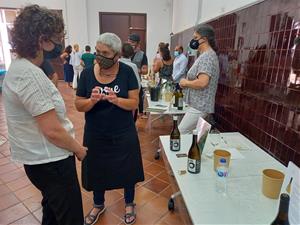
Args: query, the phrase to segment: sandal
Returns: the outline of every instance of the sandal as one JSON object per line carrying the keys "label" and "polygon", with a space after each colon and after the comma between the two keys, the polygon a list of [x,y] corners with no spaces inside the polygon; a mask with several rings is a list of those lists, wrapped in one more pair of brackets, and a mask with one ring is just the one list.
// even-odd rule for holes
{"label": "sandal", "polygon": [[[95,206],[93,207],[85,218],[84,221],[84,225],[93,225],[98,221],[99,217],[105,210],[106,209],[104,205],[99,206],[101,207],[95,207]],[[92,212],[94,208],[99,209],[98,213],[95,215],[91,214],[91,212]],[[89,221],[91,222],[88,222]]]}
{"label": "sandal", "polygon": [[[130,225],[135,223],[136,219],[136,215],[135,208],[136,204],[134,203],[129,203],[125,205],[125,209],[127,207],[131,207],[132,211],[129,213],[125,213],[124,220],[125,224]],[[133,218],[133,219],[130,218],[134,217]]]}

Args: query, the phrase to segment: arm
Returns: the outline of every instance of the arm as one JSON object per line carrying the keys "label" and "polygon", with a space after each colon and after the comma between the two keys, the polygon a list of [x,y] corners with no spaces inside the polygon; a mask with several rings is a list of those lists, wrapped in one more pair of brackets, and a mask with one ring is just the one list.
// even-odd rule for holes
{"label": "arm", "polygon": [[210,79],[209,75],[205,74],[202,73],[197,76],[197,79],[193,80],[182,79],[180,82],[180,86],[183,88],[201,89],[202,89],[208,86]]}
{"label": "arm", "polygon": [[57,73],[55,71],[51,76],[51,80],[56,87],[58,86],[58,80],[59,78]]}
{"label": "arm", "polygon": [[160,64],[162,64],[161,60],[157,60],[156,63],[153,64],[153,68],[152,69],[154,73],[160,72],[159,71],[162,65]]}
{"label": "arm", "polygon": [[54,109],[40,115],[36,116],[35,119],[41,131],[48,141],[56,146],[67,150],[71,152],[75,153],[79,160],[83,160],[86,154],[86,148],[82,146],[72,137],[68,133],[61,125],[57,117],[56,113]]}
{"label": "arm", "polygon": [[124,98],[118,97],[116,95],[113,91],[109,91],[109,95],[105,96],[104,99],[105,99],[119,107],[126,110],[131,111],[137,109],[139,102],[139,90],[137,89],[133,89],[135,90],[129,90],[128,93],[128,98]]}

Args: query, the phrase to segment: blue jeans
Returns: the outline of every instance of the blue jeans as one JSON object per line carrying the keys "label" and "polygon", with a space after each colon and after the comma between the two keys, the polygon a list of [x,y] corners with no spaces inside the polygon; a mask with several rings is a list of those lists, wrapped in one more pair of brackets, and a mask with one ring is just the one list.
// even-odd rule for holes
{"label": "blue jeans", "polygon": [[[104,204],[105,198],[105,190],[100,190],[102,191],[94,191],[93,194],[94,205],[95,207],[99,207]],[[135,188],[133,185],[132,187],[128,187],[124,188],[124,194],[125,202],[126,204],[133,203],[134,199],[135,192]]]}

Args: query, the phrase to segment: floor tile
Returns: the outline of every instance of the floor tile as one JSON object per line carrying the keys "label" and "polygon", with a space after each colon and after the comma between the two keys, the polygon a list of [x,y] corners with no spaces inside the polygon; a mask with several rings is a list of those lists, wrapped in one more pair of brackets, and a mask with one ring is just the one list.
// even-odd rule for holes
{"label": "floor tile", "polygon": [[4,184],[0,185],[0,196],[10,193],[10,189]]}
{"label": "floor tile", "polygon": [[164,190],[168,185],[168,183],[162,181],[156,178],[154,178],[151,180],[142,187],[144,187],[152,191],[157,194]]}
{"label": "floor tile", "polygon": [[39,193],[23,201],[23,204],[31,211],[29,212],[34,212],[38,209],[42,207],[41,203],[42,199],[42,195]]}
{"label": "floor tile", "polygon": [[4,209],[8,208],[21,202],[16,198],[14,194],[10,193],[5,195],[0,196],[0,211]]}
{"label": "floor tile", "polygon": [[22,203],[18,203],[20,204],[15,205],[4,210],[0,212],[0,223],[1,225],[5,225],[11,223],[20,219],[29,214],[29,212]]}
{"label": "floor tile", "polygon": [[8,187],[13,191],[15,191],[22,188],[27,186],[31,184],[30,180],[26,177],[28,176],[24,176],[20,178],[15,180],[8,183],[7,184]]}
{"label": "floor tile", "polygon": [[164,168],[154,163],[153,163],[148,166],[144,168],[144,171],[149,174],[153,176],[155,176],[162,172],[163,170],[164,172]]}
{"label": "floor tile", "polygon": [[16,191],[15,194],[18,198],[19,199],[22,201],[24,201],[24,200],[34,196],[40,193],[41,192],[32,185],[29,185]]}
{"label": "floor tile", "polygon": [[21,219],[16,221],[10,224],[13,225],[40,225],[40,222],[31,214],[30,214],[26,216]]}
{"label": "floor tile", "polygon": [[17,169],[8,173],[6,173],[0,174],[0,178],[2,181],[7,183],[22,177],[26,175],[24,171],[25,170],[18,168],[20,169]]}

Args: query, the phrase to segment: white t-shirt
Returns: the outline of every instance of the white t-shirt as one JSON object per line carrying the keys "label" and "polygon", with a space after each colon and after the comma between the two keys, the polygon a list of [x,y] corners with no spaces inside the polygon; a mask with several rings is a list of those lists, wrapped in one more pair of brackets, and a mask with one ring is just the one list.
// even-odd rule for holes
{"label": "white t-shirt", "polygon": [[55,86],[47,77],[41,69],[26,59],[22,58],[13,61],[5,77],[3,85],[3,92],[4,104],[8,128],[8,135],[10,143],[12,160],[30,165],[46,163],[64,159],[73,154],[66,150],[58,147],[49,142],[40,130],[34,117],[54,109],[61,124],[67,131],[70,135],[74,137],[74,132],[73,125],[66,115],[66,108],[62,97]]}

